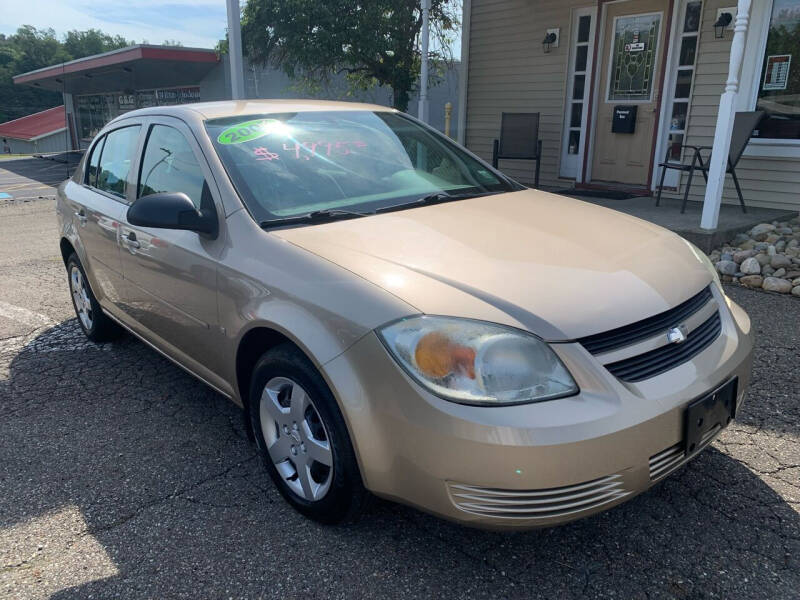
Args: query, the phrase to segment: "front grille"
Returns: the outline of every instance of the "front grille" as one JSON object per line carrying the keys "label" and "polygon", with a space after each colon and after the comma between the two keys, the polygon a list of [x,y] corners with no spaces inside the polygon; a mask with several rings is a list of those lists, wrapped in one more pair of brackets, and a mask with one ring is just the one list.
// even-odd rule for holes
{"label": "front grille", "polygon": [[608,370],[616,377],[622,380],[630,382],[638,382],[655,376],[665,372],[691,359],[712,344],[721,333],[721,319],[718,310],[712,316],[688,335],[685,342],[678,344],[668,344],[648,352],[620,361],[605,365]]}
{"label": "front grille", "polygon": [[511,519],[546,519],[564,516],[596,508],[613,502],[628,495],[621,476],[616,474],[580,484],[556,488],[536,490],[505,490],[452,483],[448,483],[451,498],[458,509],[475,515]]}
{"label": "front grille", "polygon": [[591,354],[599,354],[627,346],[634,343],[666,331],[670,328],[676,326],[701,309],[712,299],[711,287],[707,287],[693,297],[672,309],[641,321],[606,332],[586,337],[578,340]]}

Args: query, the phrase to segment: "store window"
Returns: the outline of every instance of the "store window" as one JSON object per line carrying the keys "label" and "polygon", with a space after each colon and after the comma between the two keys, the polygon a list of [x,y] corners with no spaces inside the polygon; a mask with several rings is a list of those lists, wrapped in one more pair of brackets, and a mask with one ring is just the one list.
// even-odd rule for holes
{"label": "store window", "polygon": [[800,0],[774,0],[770,18],[769,28],[757,97],[757,109],[767,113],[753,136],[760,138],[800,140]]}

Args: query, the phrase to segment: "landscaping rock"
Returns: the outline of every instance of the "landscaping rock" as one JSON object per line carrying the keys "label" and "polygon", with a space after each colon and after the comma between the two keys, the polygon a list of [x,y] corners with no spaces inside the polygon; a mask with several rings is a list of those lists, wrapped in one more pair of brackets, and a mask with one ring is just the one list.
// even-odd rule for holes
{"label": "landscaping rock", "polygon": [[762,284],[762,288],[767,291],[771,291],[784,294],[790,293],[792,290],[792,286],[789,281],[775,277],[767,277]]}
{"label": "landscaping rock", "polygon": [[763,277],[759,275],[747,275],[739,279],[739,283],[740,283],[749,287],[758,288],[762,287],[763,281]]}
{"label": "landscaping rock", "polygon": [[720,274],[725,275],[733,276],[738,270],[738,265],[731,260],[722,260],[716,263],[716,268]]}
{"label": "landscaping rock", "polygon": [[770,264],[774,269],[786,268],[791,266],[792,262],[790,258],[784,255],[780,254],[776,254],[771,257]]}
{"label": "landscaping rock", "polygon": [[713,250],[709,255],[710,260],[720,274],[721,280],[727,283],[733,282],[752,288],[758,288],[784,294],[791,293],[800,297],[800,216],[788,221],[776,221],[758,224],[749,231],[735,235],[731,242]]}
{"label": "landscaping rock", "polygon": [[753,257],[747,257],[741,264],[740,268],[741,272],[747,275],[755,275],[761,273],[761,265],[757,259]]}
{"label": "landscaping rock", "polygon": [[748,240],[740,244],[739,247],[743,250],[747,250],[754,249],[756,245],[755,241],[751,239],[748,239]]}
{"label": "landscaping rock", "polygon": [[771,224],[761,223],[763,224],[756,225],[750,232],[750,236],[755,240],[760,241],[764,241],[771,232],[775,231],[776,227]]}

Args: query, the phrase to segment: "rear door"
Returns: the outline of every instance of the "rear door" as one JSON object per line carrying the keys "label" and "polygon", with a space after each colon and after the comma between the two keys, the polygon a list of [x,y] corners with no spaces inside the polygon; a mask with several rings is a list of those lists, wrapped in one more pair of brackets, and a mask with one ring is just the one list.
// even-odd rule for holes
{"label": "rear door", "polygon": [[126,300],[124,309],[146,337],[166,352],[213,384],[227,388],[216,375],[220,370],[222,362],[218,351],[221,339],[217,309],[217,259],[223,248],[225,236],[224,214],[220,209],[219,194],[209,168],[191,131],[181,120],[168,117],[156,117],[147,120],[144,144],[138,161],[134,202],[140,197],[160,192],[183,192],[193,201],[196,207],[215,211],[220,223],[220,233],[216,239],[190,231],[161,229],[133,226],[125,220],[120,229],[121,259],[126,285]]}
{"label": "rear door", "polygon": [[128,206],[126,200],[131,162],[138,144],[141,127],[136,124],[113,129],[97,139],[90,149],[82,184],[68,198],[73,220],[87,259],[85,264],[92,288],[102,305],[120,305],[124,288],[121,261],[118,242],[119,228]]}

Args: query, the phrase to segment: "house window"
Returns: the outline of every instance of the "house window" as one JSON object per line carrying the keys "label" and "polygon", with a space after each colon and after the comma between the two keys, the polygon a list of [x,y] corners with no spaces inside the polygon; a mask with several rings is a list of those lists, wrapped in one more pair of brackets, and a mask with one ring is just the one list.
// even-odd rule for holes
{"label": "house window", "polygon": [[774,0],[770,20],[757,97],[757,109],[767,113],[753,136],[759,138],[800,140],[800,0]]}
{"label": "house window", "polygon": [[700,24],[703,4],[702,0],[690,0],[684,5],[682,25],[677,42],[677,63],[674,69],[674,86],[668,99],[671,103],[669,110],[669,115],[668,160],[679,162],[683,159],[683,146],[685,139],[689,109],[696,65],[697,49],[699,44]]}
{"label": "house window", "polygon": [[622,100],[633,101],[650,100],[654,75],[661,20],[661,15],[631,15],[617,18],[614,29],[611,78],[608,97],[609,102]]}

